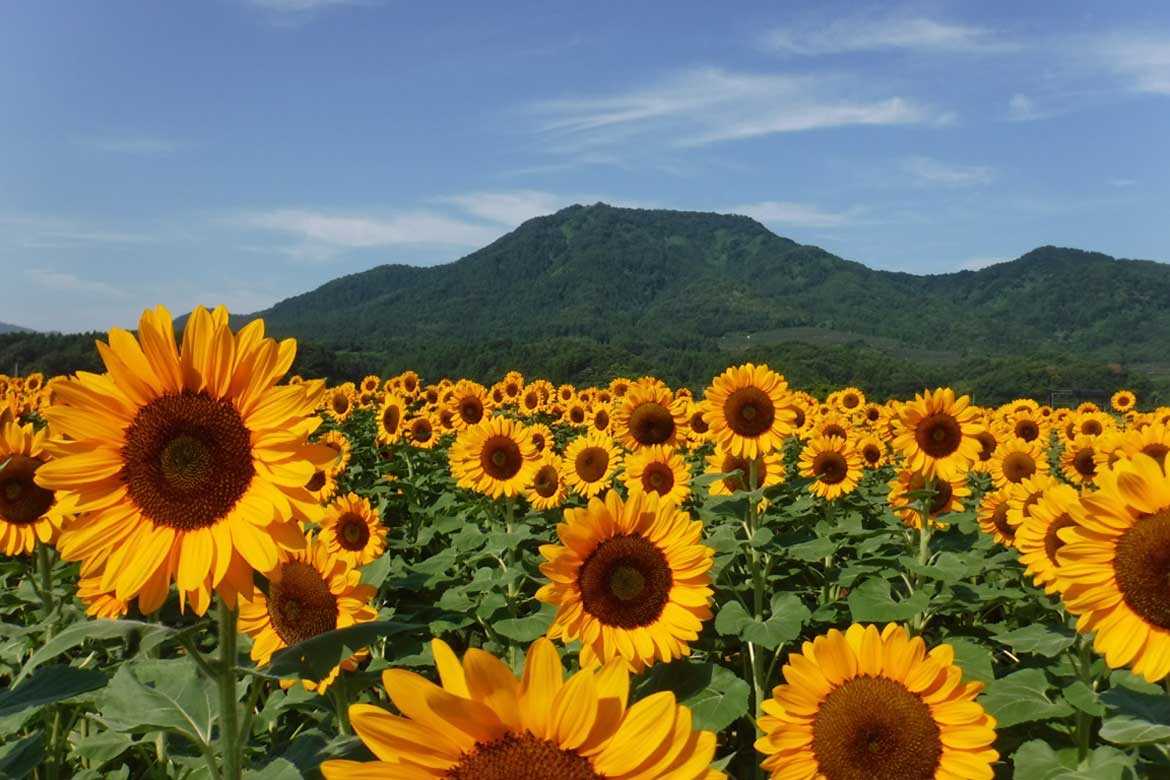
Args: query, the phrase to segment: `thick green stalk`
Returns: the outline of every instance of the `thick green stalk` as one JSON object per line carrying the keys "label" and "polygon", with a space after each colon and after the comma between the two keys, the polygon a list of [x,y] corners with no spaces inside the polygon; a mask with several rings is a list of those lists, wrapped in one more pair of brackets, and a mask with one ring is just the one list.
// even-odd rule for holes
{"label": "thick green stalk", "polygon": [[[1091,745],[1091,734],[1094,717],[1078,709],[1076,716],[1075,730],[1078,754],[1078,763],[1085,761],[1089,754]],[[1092,673],[1092,652],[1091,641],[1082,634],[1078,634],[1078,662],[1076,666],[1080,680],[1091,689],[1096,688]]]}
{"label": "thick green stalk", "polygon": [[241,738],[239,726],[238,713],[236,664],[237,660],[237,612],[229,607],[221,596],[218,601],[219,656],[217,665],[218,685],[220,697],[220,749],[223,780],[240,780],[242,773]]}
{"label": "thick green stalk", "polygon": [[[929,491],[928,495],[920,499],[918,503],[918,511],[920,523],[918,538],[919,543],[918,547],[917,560],[920,567],[928,566],[931,557],[930,544],[932,532],[930,513],[930,507],[933,501],[934,491]],[[913,633],[920,633],[925,625],[927,616],[925,611],[915,614],[909,623]],[[912,580],[914,591],[918,591],[924,576],[919,572],[914,573]]]}
{"label": "thick green stalk", "polygon": [[46,640],[52,636],[52,626],[48,622],[55,606],[53,593],[52,574],[52,562],[48,545],[38,541],[36,545],[37,555],[37,567],[40,583],[41,598],[42,602],[41,607],[42,618],[46,621]]}
{"label": "thick green stalk", "polygon": [[[748,503],[746,527],[747,541],[753,589],[753,618],[763,621],[766,581],[761,555],[754,543],[759,524],[759,516],[757,502],[752,494],[759,484],[758,464],[756,458],[750,458],[748,472]],[[753,696],[751,712],[757,735],[761,733],[758,724],[758,719],[767,690],[768,662],[764,650],[749,641],[747,645],[750,667]],[[756,765],[756,777],[761,779],[764,775],[763,770]]]}

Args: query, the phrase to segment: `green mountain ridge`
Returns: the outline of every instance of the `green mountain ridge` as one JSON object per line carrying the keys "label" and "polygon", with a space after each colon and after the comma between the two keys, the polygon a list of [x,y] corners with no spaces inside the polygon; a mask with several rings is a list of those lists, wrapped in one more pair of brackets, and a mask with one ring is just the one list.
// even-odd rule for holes
{"label": "green mountain ridge", "polygon": [[0,322],[0,334],[13,333],[29,333],[34,332],[29,329],[19,326],[4,322]]}

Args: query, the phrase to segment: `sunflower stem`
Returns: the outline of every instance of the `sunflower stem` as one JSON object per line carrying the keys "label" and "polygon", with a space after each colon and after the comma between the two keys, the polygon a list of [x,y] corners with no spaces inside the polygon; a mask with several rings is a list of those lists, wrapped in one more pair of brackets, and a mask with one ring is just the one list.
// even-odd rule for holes
{"label": "sunflower stem", "polygon": [[48,545],[39,541],[36,543],[37,553],[37,568],[40,582],[42,619],[46,622],[46,640],[52,637],[52,626],[49,621],[55,605],[54,601],[52,581],[52,562]]}
{"label": "sunflower stem", "polygon": [[345,679],[344,675],[339,673],[338,677],[333,686],[330,687],[330,693],[335,705],[335,710],[339,733],[344,736],[351,734],[351,729],[348,714],[348,706],[347,697],[345,689]]}
{"label": "sunflower stem", "polygon": [[[759,521],[758,507],[754,495],[759,479],[757,459],[753,457],[749,461],[748,477],[747,542],[753,587],[753,617],[758,620],[764,620],[765,581],[760,554],[754,543]],[[748,642],[748,652],[750,661],[753,693],[753,711],[758,719],[766,688],[766,660],[754,643]]]}
{"label": "sunflower stem", "polygon": [[[518,617],[515,601],[517,595],[514,573],[510,571],[515,565],[516,555],[515,546],[509,543],[506,555],[506,570],[508,574],[509,580],[507,587],[507,602],[510,615],[513,619]],[[503,500],[505,511],[505,531],[508,536],[512,534],[514,519],[514,499],[505,495]],[[510,666],[514,671],[519,667],[519,649],[514,640],[508,639],[508,653]]]}
{"label": "sunflower stem", "polygon": [[[1078,756],[1078,764],[1086,760],[1090,751],[1091,734],[1094,718],[1091,714],[1078,710],[1076,714],[1075,728]],[[1095,682],[1092,672],[1092,652],[1091,641],[1087,639],[1085,635],[1078,633],[1078,661],[1075,665],[1080,679],[1090,689],[1095,690]]]}
{"label": "sunflower stem", "polygon": [[237,657],[237,612],[229,606],[221,595],[218,600],[218,608],[219,656],[217,666],[218,686],[220,697],[220,749],[223,780],[241,780],[241,745],[238,713],[236,665]]}
{"label": "sunflower stem", "polygon": [[[930,545],[932,531],[930,516],[930,509],[935,493],[929,481],[924,491],[928,494],[919,499],[917,508],[920,520],[918,543],[917,562],[920,568],[914,574],[912,592],[916,592],[920,587],[924,578],[921,570],[929,564],[931,554]],[[913,616],[910,625],[914,633],[921,633],[926,623],[927,613],[925,609]]]}

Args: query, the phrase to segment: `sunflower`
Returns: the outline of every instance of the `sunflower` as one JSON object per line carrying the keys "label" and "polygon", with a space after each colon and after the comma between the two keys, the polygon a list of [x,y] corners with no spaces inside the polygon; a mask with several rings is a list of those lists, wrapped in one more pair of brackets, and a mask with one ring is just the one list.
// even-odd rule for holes
{"label": "sunflower", "polygon": [[1131,391],[1122,389],[1112,395],[1111,400],[1111,405],[1114,410],[1120,413],[1124,413],[1134,409],[1136,405],[1136,395]]}
{"label": "sunflower", "polygon": [[1061,471],[1067,480],[1076,485],[1089,485],[1095,482],[1098,471],[1098,459],[1096,449],[1098,437],[1080,435],[1073,441],[1065,445],[1061,454],[1060,461]]}
{"label": "sunflower", "polygon": [[318,466],[304,486],[317,504],[323,505],[327,503],[336,495],[338,488],[337,476],[332,473],[331,466]]}
{"label": "sunflower", "polygon": [[970,466],[970,473],[989,473],[991,461],[999,445],[998,438],[989,428],[985,428],[975,436],[981,448],[975,459]]}
{"label": "sunflower", "polygon": [[1059,533],[1065,528],[1083,523],[1084,511],[1078,491],[1067,484],[1055,484],[1045,490],[1026,515],[1022,524],[1016,531],[1014,543],[1020,553],[1020,561],[1037,587],[1043,587],[1047,594],[1053,594],[1063,589],[1063,581],[1060,577],[1057,555],[1064,542]]}
{"label": "sunflower", "polygon": [[537,467],[529,484],[525,489],[524,493],[533,507],[539,510],[548,510],[560,507],[566,501],[568,490],[564,478],[564,464],[562,459],[549,449],[538,456]]}
{"label": "sunflower", "polygon": [[1008,521],[1010,490],[1005,488],[988,492],[983,495],[977,511],[977,518],[980,528],[998,543],[1006,547],[1014,546],[1016,530]]}
{"label": "sunflower", "polygon": [[1116,423],[1112,416],[1105,412],[1089,410],[1078,414],[1066,421],[1062,431],[1066,441],[1074,441],[1078,435],[1098,436],[1116,429]]}
{"label": "sunflower", "polygon": [[864,392],[855,387],[847,387],[838,391],[835,401],[835,404],[847,413],[851,414],[855,412],[860,411],[866,406],[866,398]]}
{"label": "sunflower", "polygon": [[486,389],[478,383],[467,380],[460,380],[453,388],[446,405],[448,409],[453,412],[452,420],[456,429],[459,430],[476,425],[491,416],[493,405]]}
{"label": "sunflower", "polygon": [[524,376],[519,372],[514,370],[508,372],[500,383],[506,398],[510,402],[516,402],[519,398],[525,386]]}
{"label": "sunflower", "polygon": [[780,449],[785,438],[793,434],[795,416],[789,408],[789,391],[785,379],[767,366],[748,363],[740,366],[728,368],[724,373],[714,378],[705,392],[707,410],[704,418],[708,424],[710,438],[721,448],[735,455],[750,458]]}
{"label": "sunflower", "polygon": [[376,439],[377,443],[384,446],[396,443],[402,436],[404,427],[403,423],[407,415],[408,402],[402,396],[388,391],[383,397],[376,416]]}
{"label": "sunflower", "polygon": [[335,422],[339,424],[344,423],[352,414],[355,408],[355,399],[354,394],[343,386],[331,390],[326,397],[325,410]]}
{"label": "sunflower", "polygon": [[625,377],[617,377],[610,381],[608,388],[614,399],[623,397],[633,384],[632,380]]}
{"label": "sunflower", "polygon": [[450,451],[450,468],[458,486],[475,491],[493,498],[517,496],[529,485],[537,467],[538,454],[518,420],[494,416],[476,425],[462,429]]}
{"label": "sunflower", "polygon": [[344,472],[350,462],[352,454],[352,446],[347,436],[338,429],[324,433],[320,438],[318,443],[334,450],[336,458],[327,467],[330,474],[336,477]]}
{"label": "sunflower", "polygon": [[978,681],[964,683],[951,646],[942,643],[928,652],[922,637],[910,637],[905,629],[891,623],[879,632],[875,626],[854,624],[843,633],[836,629],[803,644],[802,653],[792,653],[781,672],[787,682],[774,688],[772,698],[763,703],[759,726],[763,734],[754,745],[766,757],[761,765],[776,780],[893,780],[991,780],[998,754],[993,748],[996,721],[975,700],[984,686]]}
{"label": "sunflower", "polygon": [[1001,488],[1010,484],[1017,484],[1036,473],[1045,474],[1051,469],[1039,442],[1027,442],[1017,438],[1012,438],[999,443],[988,465],[988,471],[996,487]]}
{"label": "sunflower", "polygon": [[903,469],[899,471],[896,477],[888,483],[890,489],[888,500],[890,507],[906,526],[913,528],[921,528],[920,500],[906,495],[930,489],[934,492],[927,510],[932,527],[940,528],[945,525],[936,518],[953,513],[963,511],[962,499],[968,497],[971,493],[965,478],[945,480],[937,476],[929,479],[918,473]]}
{"label": "sunflower", "polygon": [[563,384],[556,388],[554,395],[555,399],[566,405],[575,398],[577,392],[575,387],[570,384]]}
{"label": "sunflower", "polygon": [[436,429],[436,420],[429,415],[424,414],[412,418],[407,421],[404,434],[407,441],[411,446],[420,449],[433,449],[439,442],[440,434]]}
{"label": "sunflower", "polygon": [[871,402],[864,405],[861,411],[861,418],[865,424],[875,430],[881,430],[887,418],[888,413],[885,407],[877,403]]}
{"label": "sunflower", "polygon": [[552,452],[555,438],[548,426],[541,423],[534,423],[528,425],[525,429],[528,439],[539,454],[547,451]]}
{"label": "sunflower", "polygon": [[969,396],[956,398],[952,388],[940,388],[917,395],[913,401],[903,404],[895,421],[897,433],[892,446],[906,457],[906,468],[921,472],[928,477],[938,474],[946,480],[965,474],[980,452],[980,444],[976,436],[983,428],[978,410],[971,406]]}
{"label": "sunflower", "polygon": [[46,449],[48,434],[47,428],[35,433],[32,423],[23,425],[13,422],[2,422],[0,426],[0,552],[9,556],[32,554],[37,543],[50,544],[56,540],[67,512],[73,511],[67,504],[67,497],[39,485],[34,481],[37,473],[50,459]]}
{"label": "sunflower", "polygon": [[1044,473],[1038,473],[1021,481],[1017,484],[1010,484],[1005,487],[1008,503],[1008,512],[1007,521],[1012,528],[1018,530],[1030,515],[1033,508],[1047,490],[1056,485],[1061,484],[1056,478]]}
{"label": "sunflower", "polygon": [[226,309],[195,308],[186,323],[181,350],[176,344],[171,314],[162,307],[142,314],[138,339],[120,328],[110,331],[110,344],[97,343],[108,374],[82,374],[57,388],[59,403],[44,412],[55,435],[63,439],[61,456],[40,468],[36,481],[46,489],[69,492],[80,516],[63,529],[57,544],[62,557],[103,569],[101,588],[125,602],[137,596],[145,614],[161,606],[172,580],[178,584],[181,607],[189,599],[198,615],[206,612],[213,589],[232,607],[238,594],[252,596],[252,570],[269,571],[283,552],[305,547],[300,522],[318,520],[321,509],[306,486],[317,469],[329,467],[337,455],[331,448],[306,442],[321,420],[312,414],[319,401],[319,385],[276,385],[294,359],[296,342],[265,339],[263,320],[255,320],[233,335]]}
{"label": "sunflower", "polygon": [[[705,474],[735,474],[709,483],[709,491],[712,496],[728,495],[749,490],[747,485],[750,475],[751,461],[718,449],[707,457]],[[787,475],[786,470],[781,454],[775,452],[765,456],[759,456],[755,460],[757,488],[765,489],[783,482]],[[766,500],[760,500],[761,509],[766,504]]]}
{"label": "sunflower", "polygon": [[590,415],[590,410],[587,404],[578,397],[567,403],[563,421],[575,427],[584,427],[589,423]]}
{"label": "sunflower", "polygon": [[1046,422],[1033,413],[1029,412],[1020,412],[1005,420],[1001,424],[1001,433],[1021,439],[1027,442],[1038,441],[1042,443],[1047,442],[1049,433]]}
{"label": "sunflower", "polygon": [[610,409],[608,405],[598,405],[590,411],[587,424],[590,429],[597,432],[608,434],[611,428],[612,422],[612,417],[610,413]]}
{"label": "sunflower", "polygon": [[622,478],[631,496],[637,493],[657,494],[660,502],[679,505],[691,495],[691,473],[686,461],[679,452],[660,445],[642,448],[625,458],[625,470]]}
{"label": "sunflower", "polygon": [[708,408],[706,401],[693,401],[688,404],[687,419],[688,442],[692,447],[697,447],[711,440],[710,433],[710,428],[705,418]]}
{"label": "sunflower", "polygon": [[658,444],[676,446],[684,433],[688,405],[686,401],[674,399],[669,389],[655,380],[643,379],[632,385],[615,403],[612,412],[612,423],[616,438],[627,449],[632,451],[640,447]]}
{"label": "sunflower", "polygon": [[1129,431],[1123,434],[1119,434],[1116,440],[1117,448],[1124,456],[1131,457],[1139,453],[1147,455],[1160,464],[1164,462],[1165,457],[1170,451],[1170,425],[1160,422],[1155,422],[1139,430]]}
{"label": "sunflower", "polygon": [[575,439],[567,445],[563,456],[564,462],[563,476],[566,483],[573,492],[587,498],[594,496],[609,488],[614,474],[621,461],[621,452],[610,438],[601,434],[590,432]]}
{"label": "sunflower", "polygon": [[320,539],[329,553],[344,560],[350,567],[359,568],[379,558],[384,553],[387,530],[382,523],[378,512],[373,509],[369,500],[354,493],[350,493],[337,499],[328,506],[320,523]]}
{"label": "sunflower", "polygon": [[114,593],[106,591],[101,588],[101,576],[100,572],[88,576],[84,575],[79,578],[77,584],[77,597],[86,607],[86,614],[92,618],[117,619],[129,613],[129,603],[117,599]]}
{"label": "sunflower", "polygon": [[1128,666],[1152,683],[1170,675],[1170,588],[1166,587],[1170,571],[1170,482],[1164,466],[1145,454],[1120,462],[1101,476],[1099,492],[1081,498],[1085,512],[1076,525],[1063,530],[1059,535],[1066,543],[1057,551],[1058,575],[1068,584],[1061,596],[1069,612],[1078,616],[1077,630],[1085,634],[1096,632],[1094,648],[1113,669]]}
{"label": "sunflower", "polygon": [[531,416],[536,414],[542,409],[544,402],[541,394],[537,388],[533,386],[528,386],[523,392],[518,402],[520,410],[526,415]]}
{"label": "sunflower", "polygon": [[688,643],[696,640],[705,620],[711,619],[711,569],[714,551],[701,542],[703,524],[675,506],[660,502],[655,495],[637,494],[624,501],[611,489],[603,500],[593,497],[586,508],[565,509],[565,521],[556,528],[562,545],[546,545],[539,548],[546,561],[539,570],[552,581],[538,589],[536,599],[559,607],[547,636],[568,643],[581,640],[580,663],[585,667],[623,657],[635,672],[659,660],[665,662],[691,654]]}
{"label": "sunflower", "polygon": [[431,644],[441,685],[406,670],[392,669],[382,672],[383,685],[400,716],[368,703],[349,706],[352,728],[378,760],[368,762],[329,759],[320,766],[325,780],[368,780],[372,778],[409,778],[413,780],[521,780],[528,777],[566,780],[724,780],[726,774],[709,768],[717,745],[714,732],[692,731],[693,715],[687,707],[677,704],[673,692],[659,692],[628,706],[629,676],[621,660],[597,669],[582,669],[565,681],[562,664],[554,645],[543,637],[532,643],[519,681],[505,664],[481,649],[468,649],[461,663],[450,647],[436,638]]}
{"label": "sunflower", "polygon": [[862,460],[863,466],[868,469],[877,469],[887,464],[889,460],[885,443],[879,438],[871,434],[864,437],[857,443],[856,448]]}
{"label": "sunflower", "polygon": [[[377,610],[369,604],[377,592],[373,586],[360,583],[361,572],[347,565],[344,559],[330,554],[324,542],[309,536],[307,548],[296,552],[267,572],[268,595],[258,592],[253,600],[240,604],[239,629],[254,640],[250,656],[260,668],[268,664],[273,653],[329,631],[371,621],[377,618]],[[351,672],[369,653],[364,648],[333,668],[324,679],[318,681],[302,680],[305,688],[323,693],[343,669]]]}
{"label": "sunflower", "polygon": [[809,489],[813,494],[828,500],[853,492],[857,487],[862,475],[862,458],[846,440],[839,437],[819,437],[809,441],[800,453],[799,466],[801,475],[812,479]]}
{"label": "sunflower", "polygon": [[833,409],[815,418],[812,425],[810,438],[829,437],[835,437],[851,441],[854,437],[854,426],[852,418]]}

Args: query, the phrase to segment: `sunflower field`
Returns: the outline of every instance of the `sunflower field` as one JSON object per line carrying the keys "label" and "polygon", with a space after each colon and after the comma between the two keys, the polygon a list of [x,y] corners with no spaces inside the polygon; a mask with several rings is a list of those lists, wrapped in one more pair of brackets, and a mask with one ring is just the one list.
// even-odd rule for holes
{"label": "sunflower field", "polygon": [[136,334],[116,329],[96,345],[106,372],[0,378],[0,778],[179,778],[209,780],[756,780],[1136,780],[1170,775],[1170,408],[1142,410],[1133,392],[1118,390],[1109,407],[1052,408],[1028,399],[986,409],[944,387],[881,402],[849,387],[821,399],[794,389],[774,367],[746,364],[729,368],[703,388],[671,388],[655,378],[615,378],[605,387],[574,388],[511,372],[490,387],[467,379],[427,382],[412,372],[335,386],[289,374],[297,344],[266,337],[262,320],[232,332],[226,310],[195,310],[178,337],[166,308],[145,311]]}

